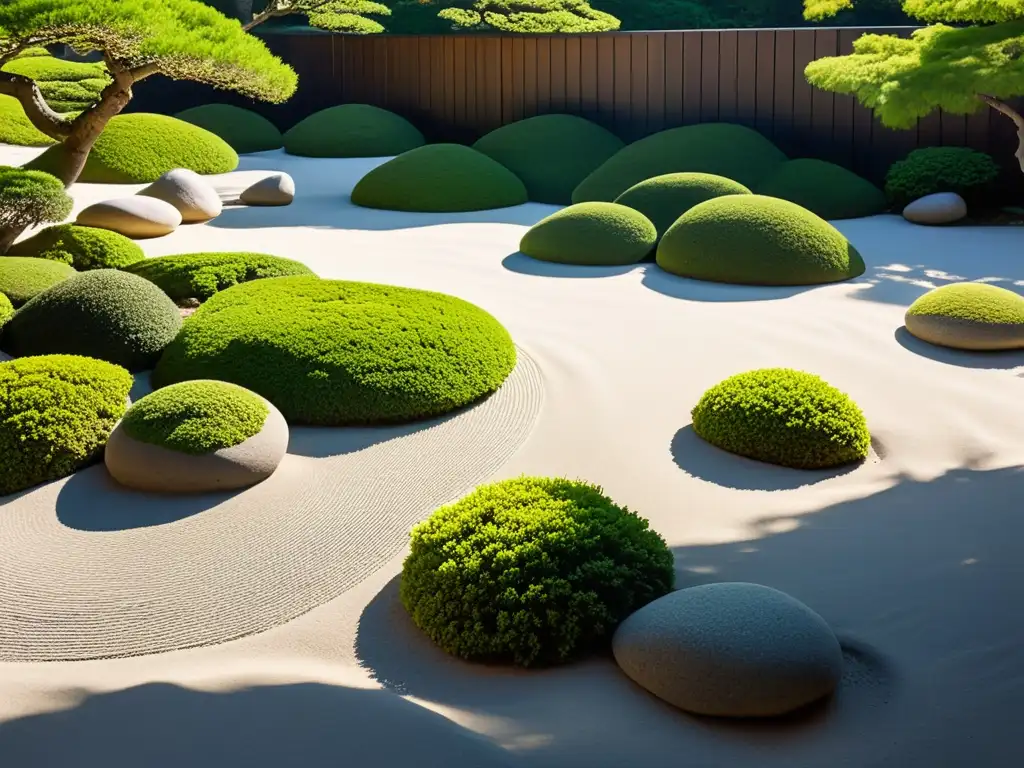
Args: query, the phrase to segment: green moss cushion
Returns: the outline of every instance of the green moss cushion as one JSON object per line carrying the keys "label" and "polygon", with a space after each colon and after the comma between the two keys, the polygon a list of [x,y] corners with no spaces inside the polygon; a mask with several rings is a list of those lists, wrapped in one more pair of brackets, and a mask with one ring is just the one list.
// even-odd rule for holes
{"label": "green moss cushion", "polygon": [[614,202],[635,209],[644,215],[655,225],[659,239],[680,216],[694,206],[709,199],[732,194],[750,194],[750,189],[725,177],[702,173],[674,173],[654,177],[635,184],[620,195]]}
{"label": "green moss cushion", "polygon": [[2,293],[0,293],[0,328],[2,328],[13,315],[15,310],[12,303],[8,297]]}
{"label": "green moss cushion", "polygon": [[425,141],[421,132],[405,119],[389,111],[365,104],[346,104],[329,108],[313,114],[298,123],[284,134],[284,146],[287,153],[300,156],[344,158],[359,157],[387,157],[398,155],[423,145]]}
{"label": "green moss cushion", "polygon": [[928,342],[953,348],[973,350],[1000,350],[1024,348],[1024,297],[1012,291],[993,285],[981,283],[957,283],[936,288],[917,299],[907,310],[905,318],[906,329],[914,335]]}
{"label": "green moss cushion", "polygon": [[663,539],[648,527],[647,521],[608,498],[598,486],[561,479],[524,477],[483,486],[453,505],[443,507],[411,531],[411,551],[403,565],[399,594],[414,623],[447,652],[467,659],[515,663],[524,667],[568,662],[606,643],[619,623],[634,611],[673,589],[673,558]]}
{"label": "green moss cushion", "polygon": [[3,330],[2,349],[15,356],[54,354],[75,354],[106,360],[133,371],[150,368],[162,350],[174,337],[181,326],[180,312],[173,302],[156,286],[140,277],[115,270],[95,270],[79,274],[39,294],[20,309]]}
{"label": "green moss cushion", "polygon": [[693,428],[697,435],[721,449],[756,460],[794,468],[817,469],[838,466],[866,458],[870,445],[870,437],[866,421],[861,411],[849,397],[815,375],[789,369],[777,368],[757,370],[733,376],[708,390],[692,410]]}
{"label": "green moss cushion", "polygon": [[123,369],[102,361],[77,356],[55,355],[24,358],[0,364],[0,495],[5,495],[68,475],[97,458],[114,426],[125,410],[132,381],[131,375]]}
{"label": "green moss cushion", "polygon": [[756,186],[755,192],[759,194],[784,199],[806,208],[824,219],[831,220],[865,217],[878,214],[886,210],[888,203],[884,193],[872,183],[844,168],[835,164],[815,159],[796,159],[784,163],[773,173]]}
{"label": "green moss cushion", "polygon": [[76,274],[74,269],[64,264],[39,258],[5,256],[0,258],[0,290],[11,302],[15,307],[19,307],[40,293]]}
{"label": "green moss cushion", "polygon": [[141,247],[130,239],[113,231],[71,224],[62,224],[49,227],[12,246],[9,253],[13,255],[28,256],[60,262],[71,266],[78,271],[112,268],[122,268],[144,259],[145,255]]}
{"label": "green moss cushion", "polygon": [[185,110],[177,114],[176,118],[200,127],[220,137],[226,142],[239,154],[279,149],[283,146],[283,136],[275,125],[258,113],[242,108],[226,104],[208,104]]}
{"label": "green moss cushion", "polygon": [[720,123],[707,123],[671,129],[649,136],[625,147],[580,183],[573,194],[572,202],[613,201],[630,187],[649,178],[677,172],[701,172],[730,178],[748,187],[756,185],[786,160],[786,156],[761,134],[743,126]]}
{"label": "green moss cushion", "polygon": [[131,406],[123,417],[122,425],[128,436],[142,442],[193,455],[202,455],[240,444],[261,431],[269,413],[266,403],[261,397],[239,386],[221,381],[190,381],[173,385],[150,393]]}
{"label": "green moss cushion", "polygon": [[127,271],[145,278],[158,286],[176,302],[191,298],[204,301],[218,292],[237,284],[264,278],[297,275],[313,275],[312,271],[304,264],[285,258],[264,254],[240,252],[223,253],[193,253],[150,258],[127,267]]}
{"label": "green moss cushion", "polygon": [[602,127],[577,116],[556,114],[533,117],[501,127],[478,140],[472,147],[507,167],[525,183],[530,201],[562,205],[569,205],[573,191],[581,181],[625,146],[620,139]]}
{"label": "green moss cushion", "polygon": [[842,281],[862,274],[865,268],[862,258],[845,237],[829,223],[798,205],[779,199],[757,195],[736,195],[716,198],[697,205],[685,214],[668,230],[658,247],[657,264],[667,271],[680,276],[717,282],[759,285],[810,285]]}
{"label": "green moss cushion", "polygon": [[216,294],[197,310],[162,356],[152,376],[156,387],[191,379],[215,379],[233,382],[256,392],[274,404],[290,422],[331,425],[399,422],[443,414],[471,403],[497,389],[515,366],[517,352],[507,331],[492,316],[472,304],[447,295],[388,286],[299,276],[252,281]]}
{"label": "green moss cushion", "polygon": [[520,252],[543,261],[577,265],[606,266],[635,264],[645,258],[654,248],[657,238],[657,232],[654,226],[642,213],[615,203],[594,202],[570,206],[555,213],[534,225],[521,239]]}
{"label": "green moss cushion", "polygon": [[362,207],[411,212],[459,212],[492,209],[519,205],[528,201],[527,191],[522,181],[506,168],[483,154],[469,147],[453,144],[432,144],[407,152],[373,169],[356,184],[351,196],[354,203]]}
{"label": "green moss cushion", "polygon": [[77,62],[61,60],[49,55],[19,57],[4,65],[3,71],[28,77],[36,82],[47,104],[58,113],[75,113],[83,111],[98,100],[103,90],[111,80],[103,62]]}
{"label": "green moss cushion", "polygon": [[20,102],[14,97],[0,94],[0,144],[8,144],[21,146],[44,147],[55,144],[54,140],[36,129],[26,116]]}

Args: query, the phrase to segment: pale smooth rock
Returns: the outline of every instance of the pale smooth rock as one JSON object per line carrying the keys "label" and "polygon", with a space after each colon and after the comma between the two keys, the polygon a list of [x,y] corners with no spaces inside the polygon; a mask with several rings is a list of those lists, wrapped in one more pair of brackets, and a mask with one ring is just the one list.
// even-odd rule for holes
{"label": "pale smooth rock", "polygon": [[169,203],[152,197],[136,196],[109,200],[94,204],[82,210],[75,221],[80,225],[111,230],[131,238],[142,238],[159,237],[173,232],[182,222],[182,217],[179,211]]}
{"label": "pale smooth rock", "polygon": [[246,205],[263,206],[279,206],[288,205],[293,201],[295,194],[295,182],[288,173],[278,173],[267,177],[253,184],[243,191],[240,196],[240,201]]}
{"label": "pale smooth rock", "polygon": [[930,343],[955,349],[974,351],[991,351],[1024,349],[1024,324],[1016,323],[987,323],[960,318],[935,315],[907,314],[905,318],[905,326],[908,332],[918,338]]}
{"label": "pale smooth rock", "polygon": [[223,204],[216,190],[200,175],[188,169],[175,169],[165,173],[156,181],[137,194],[154,198],[171,204],[178,210],[184,223],[199,223],[211,220],[222,213]]}
{"label": "pale smooth rock", "polygon": [[717,583],[676,591],[645,606],[624,621],[613,636],[613,652],[618,665],[632,680],[668,703],[694,714],[730,717],[764,717],[785,714],[831,694],[841,681],[843,659],[840,645],[826,622],[808,607],[788,595],[765,586],[746,583]]}
{"label": "pale smooth rock", "polygon": [[907,205],[902,212],[905,219],[914,223],[930,225],[938,225],[954,223],[964,218],[967,214],[967,204],[957,193],[936,193],[918,199]]}

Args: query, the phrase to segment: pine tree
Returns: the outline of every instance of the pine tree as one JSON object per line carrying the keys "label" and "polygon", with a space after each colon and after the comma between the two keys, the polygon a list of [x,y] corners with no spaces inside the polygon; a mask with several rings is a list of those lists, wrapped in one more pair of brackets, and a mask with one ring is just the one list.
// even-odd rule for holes
{"label": "pine tree", "polygon": [[311,26],[338,33],[353,34],[372,34],[384,31],[384,27],[378,22],[366,16],[391,16],[391,11],[386,5],[370,0],[268,0],[263,10],[253,15],[251,20],[244,24],[244,30],[250,30],[270,19],[295,14],[306,16]]}
{"label": "pine tree", "polygon": [[613,31],[619,28],[621,22],[612,15],[596,10],[585,0],[464,0],[442,10],[438,15],[460,28],[488,28],[508,33],[536,34],[589,33]]}

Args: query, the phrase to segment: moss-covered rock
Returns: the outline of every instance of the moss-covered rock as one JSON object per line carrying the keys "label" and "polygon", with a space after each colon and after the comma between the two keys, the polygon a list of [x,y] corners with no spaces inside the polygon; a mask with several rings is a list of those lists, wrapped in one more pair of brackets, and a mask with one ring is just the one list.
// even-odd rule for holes
{"label": "moss-covered rock", "polygon": [[659,240],[676,220],[695,205],[713,198],[733,194],[750,194],[750,190],[741,184],[725,177],[702,173],[673,173],[651,178],[634,185],[618,196],[614,202],[634,209],[645,215],[655,225]]}
{"label": "moss-covered rock", "polygon": [[284,146],[287,153],[300,156],[341,158],[364,157],[390,157],[423,146],[425,140],[419,130],[401,116],[375,106],[363,104],[343,104],[317,112],[301,121],[284,134]]}
{"label": "moss-covered rock", "polygon": [[13,245],[9,251],[10,255],[27,256],[59,262],[72,266],[75,270],[84,271],[95,269],[123,268],[142,260],[146,257],[140,246],[125,236],[108,230],[71,224],[62,224],[49,227],[24,240]]}
{"label": "moss-covered rock", "polygon": [[253,111],[227,104],[207,104],[184,110],[176,115],[176,118],[200,127],[218,136],[226,142],[239,154],[258,152],[278,149],[283,146],[283,136],[276,126],[266,118]]}
{"label": "moss-covered rock", "polygon": [[15,97],[0,94],[0,144],[8,144],[21,146],[42,147],[53,145],[55,141],[37,129],[26,116],[20,102]]}
{"label": "moss-covered rock", "polygon": [[0,290],[11,302],[16,307],[20,307],[38,294],[67,279],[76,274],[74,269],[67,265],[39,258],[5,256],[0,258]]}
{"label": "moss-covered rock", "polygon": [[82,62],[66,61],[47,55],[19,56],[2,66],[3,71],[28,77],[36,82],[44,99],[53,110],[60,113],[79,113],[98,101],[103,90],[110,82],[110,77],[103,62]]}
{"label": "moss-covered rock", "polygon": [[838,165],[815,159],[795,159],[782,164],[754,189],[757,194],[780,198],[795,203],[828,220],[836,220],[871,216],[885,211],[888,205],[885,194],[871,182]]}
{"label": "moss-covered rock", "polygon": [[5,294],[0,293],[0,328],[2,328],[13,315],[15,310],[11,301]]}
{"label": "moss-covered rock", "polygon": [[985,283],[957,283],[936,288],[917,299],[906,312],[905,324],[908,331],[919,338],[937,345],[966,350],[1003,350],[1024,348],[1024,297],[1007,289]]}
{"label": "moss-covered rock", "polygon": [[520,252],[543,261],[568,264],[596,266],[609,266],[635,264],[645,258],[653,249],[657,240],[657,232],[654,226],[641,212],[613,203],[595,202],[575,205],[562,209],[534,225],[521,239]]}

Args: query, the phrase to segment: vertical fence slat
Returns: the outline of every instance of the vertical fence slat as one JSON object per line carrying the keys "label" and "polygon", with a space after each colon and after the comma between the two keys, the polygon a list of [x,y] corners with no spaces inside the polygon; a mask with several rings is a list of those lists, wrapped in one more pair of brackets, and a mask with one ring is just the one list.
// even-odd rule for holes
{"label": "vertical fence slat", "polygon": [[648,35],[647,50],[647,129],[650,134],[665,129],[666,100],[665,95],[666,72],[665,61],[665,41],[666,37],[664,33],[652,33]]}
{"label": "vertical fence slat", "polygon": [[633,139],[630,110],[631,62],[631,38],[627,36],[614,36],[613,41],[614,80],[613,85],[614,103],[613,107],[614,123],[617,133],[624,138]]}
{"label": "vertical fence slat", "polygon": [[551,55],[550,38],[543,36],[537,39],[537,108],[538,114],[548,114],[551,110]]}
{"label": "vertical fence slat", "polygon": [[480,119],[480,112],[478,103],[477,48],[478,39],[468,35],[465,40],[466,44],[466,114],[467,128],[477,125]]}
{"label": "vertical fence slat", "polygon": [[700,121],[701,94],[702,33],[698,31],[688,31],[683,33],[683,123],[696,123]]}
{"label": "vertical fence slat", "polygon": [[735,30],[719,32],[719,59],[717,64],[719,71],[718,85],[719,99],[719,119],[726,122],[734,122],[737,115],[738,95],[737,86],[738,34]]}
{"label": "vertical fence slat", "polygon": [[419,37],[418,43],[419,89],[417,106],[420,112],[429,114],[431,107],[431,73],[430,69],[431,47],[430,37]]}
{"label": "vertical fence slat", "polygon": [[737,75],[737,109],[736,122],[752,128],[756,127],[757,38],[757,32],[750,30],[742,30],[738,32]]}
{"label": "vertical fence slat", "polygon": [[[795,145],[800,148],[798,155],[802,157],[811,154],[812,99],[813,87],[802,78],[794,78],[793,101],[793,126]],[[794,31],[794,73],[803,72],[807,64],[814,59],[815,37],[816,30],[801,30]]]}
{"label": "vertical fence slat", "polygon": [[[835,93],[815,87],[812,92],[812,120],[813,154],[818,157],[830,160],[834,159],[834,139],[833,134],[835,99]],[[827,56],[835,56],[838,50],[838,35],[835,29],[816,30],[815,39],[815,59]]]}
{"label": "vertical fence slat", "polygon": [[779,148],[788,155],[794,155],[800,147],[794,136],[794,79],[797,75],[794,71],[794,34],[792,30],[781,30],[776,33],[774,43],[773,132],[773,139]]}
{"label": "vertical fence slat", "polygon": [[538,115],[538,103],[537,42],[536,38],[528,37],[523,41],[524,73],[524,108],[523,112],[524,118]]}
{"label": "vertical fence slat", "polygon": [[718,31],[707,31],[701,33],[701,99],[700,118],[702,122],[714,122],[719,120],[719,90],[720,86],[719,53],[720,37]]}
{"label": "vertical fence slat", "polygon": [[631,76],[630,85],[631,119],[630,117],[631,136],[635,139],[646,135],[648,131],[648,36],[644,34],[632,35],[630,68]]}
{"label": "vertical fence slat", "polygon": [[758,30],[757,35],[756,68],[756,113],[755,126],[761,133],[769,138],[773,138],[774,98],[775,32],[771,30]]}
{"label": "vertical fence slat", "polygon": [[683,32],[671,32],[666,34],[665,49],[665,65],[666,123],[668,127],[674,127],[683,123]]}
{"label": "vertical fence slat", "polygon": [[614,48],[614,38],[607,36],[600,36],[597,41],[598,49],[597,57],[598,67],[598,109],[596,117],[605,127],[614,129],[615,125],[614,105],[615,93],[614,87],[615,71]]}
{"label": "vertical fence slat", "polygon": [[[851,99],[853,103],[851,119],[852,129],[852,140],[850,168],[858,173],[865,174],[869,171],[871,158],[872,136],[875,121],[871,110],[863,106],[855,99]],[[842,29],[839,34],[839,48],[840,54],[852,52],[853,48],[853,43],[860,35],[862,31],[850,29]]]}
{"label": "vertical fence slat", "polygon": [[512,122],[522,120],[525,116],[525,95],[524,91],[525,77],[524,38],[518,37],[512,40],[512,76],[511,74],[513,92],[512,109]]}
{"label": "vertical fence slat", "polygon": [[468,128],[470,122],[467,118],[467,61],[466,57],[467,51],[465,37],[459,36],[454,39],[453,54],[454,81],[453,85],[454,91],[454,123],[461,130]]}
{"label": "vertical fence slat", "polygon": [[599,114],[598,85],[598,51],[597,38],[593,36],[588,36],[581,39],[581,111],[584,116],[595,120]]}
{"label": "vertical fence slat", "polygon": [[565,79],[565,110],[572,114],[579,114],[582,108],[581,87],[581,67],[582,63],[581,46],[581,39],[577,37],[571,37],[566,40],[565,61],[566,72]]}
{"label": "vertical fence slat", "polygon": [[552,113],[564,113],[566,108],[566,53],[565,39],[561,37],[555,37],[550,39],[551,85],[551,105],[550,109]]}
{"label": "vertical fence slat", "polygon": [[488,37],[484,39],[485,49],[485,66],[486,120],[480,127],[479,134],[483,134],[502,126],[502,110],[501,89],[502,85],[501,70],[501,39],[497,37]]}
{"label": "vertical fence slat", "polygon": [[502,38],[501,43],[501,118],[502,125],[515,121],[515,96],[513,46],[513,40],[509,38]]}

